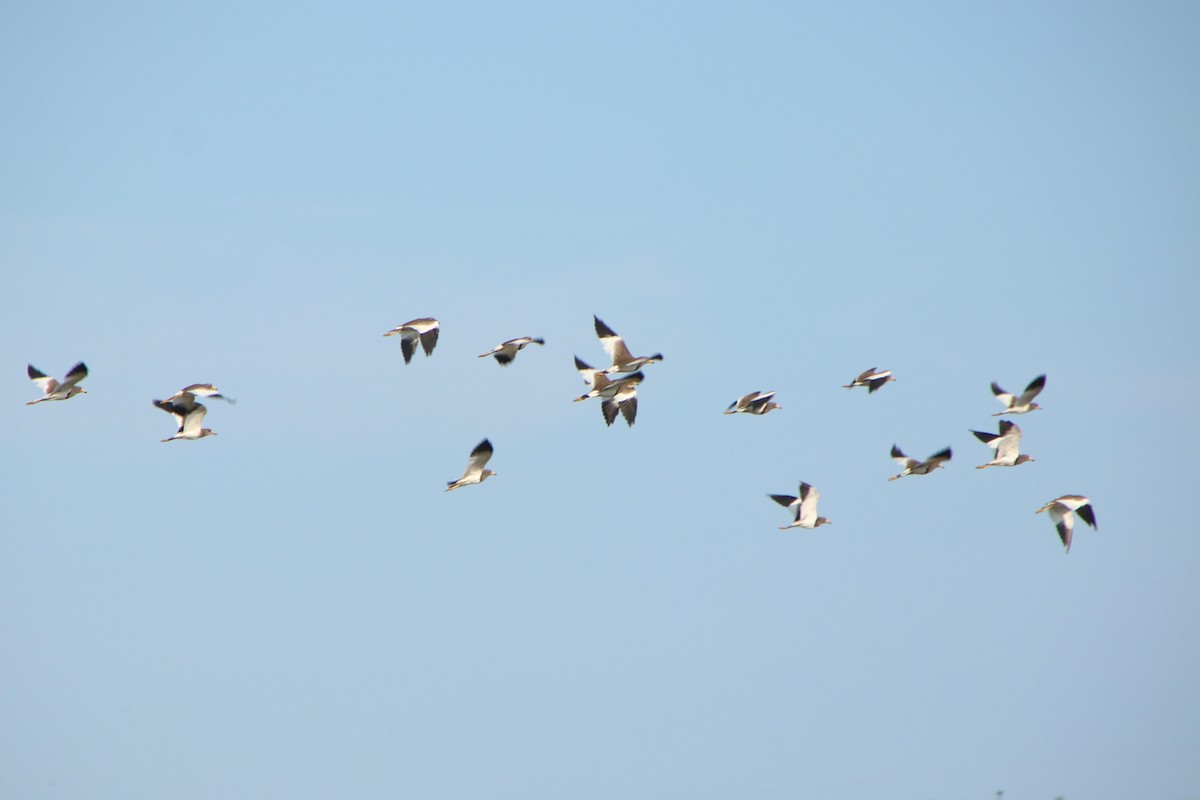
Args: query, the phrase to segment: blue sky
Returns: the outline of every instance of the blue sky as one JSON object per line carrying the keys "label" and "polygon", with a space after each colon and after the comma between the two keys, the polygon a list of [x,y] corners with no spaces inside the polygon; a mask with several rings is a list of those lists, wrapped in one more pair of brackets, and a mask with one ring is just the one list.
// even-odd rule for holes
{"label": "blue sky", "polygon": [[[384,797],[669,800],[931,798],[1199,798],[1200,537],[1184,503],[1195,473],[1197,359],[1200,13],[1191,3],[923,4],[464,4],[22,5],[0,11],[0,256],[2,528],[0,554],[0,795],[31,800]],[[664,363],[647,368],[636,426],[605,428],[595,402],[570,403],[583,389],[571,357],[603,362],[592,314]],[[991,380],[1014,390],[1044,372],[1043,412],[1019,418],[1032,465],[976,472],[991,452],[968,433],[995,427]],[[173,424],[149,403],[195,381],[212,381],[240,402],[209,405],[215,439],[160,444]],[[1091,496],[1100,530],[1080,527],[1068,556],[1038,506],[1065,492]],[[87,396],[28,408],[27,362],[56,375],[85,360]],[[817,485],[831,527],[780,533],[788,515],[765,496]],[[390,327],[427,314],[443,321],[438,350],[404,367]],[[919,457],[953,446],[946,470],[890,483],[892,443]],[[494,481],[444,494],[483,437],[495,443]],[[773,388],[784,409],[759,419],[720,414],[738,395]],[[477,354],[524,334],[546,338],[505,370]],[[872,396],[839,388],[868,366],[893,369],[899,380]]]}

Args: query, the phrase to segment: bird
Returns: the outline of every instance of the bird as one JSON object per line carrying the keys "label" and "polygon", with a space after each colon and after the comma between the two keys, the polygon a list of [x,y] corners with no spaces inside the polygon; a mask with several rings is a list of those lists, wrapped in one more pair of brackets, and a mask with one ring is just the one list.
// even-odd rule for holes
{"label": "bird", "polygon": [[1076,513],[1088,525],[1094,529],[1098,529],[1094,510],[1088,497],[1078,495],[1065,495],[1048,502],[1034,513],[1048,511],[1067,553],[1071,546],[1074,523],[1074,517]]}
{"label": "bird", "polygon": [[203,420],[207,412],[207,408],[196,400],[196,395],[186,390],[182,390],[166,400],[153,400],[154,406],[174,416],[179,428],[174,435],[159,441],[166,442],[174,440],[194,440],[218,434],[209,428],[202,427]]}
{"label": "bird", "polygon": [[83,362],[79,362],[70,370],[61,382],[43,373],[31,364],[27,368],[27,374],[32,381],[43,393],[42,397],[25,404],[32,405],[48,401],[57,401],[66,400],[79,394],[87,393],[85,389],[77,385],[82,380],[87,377],[88,373],[87,367]]}
{"label": "bird", "polygon": [[648,364],[661,361],[663,357],[661,353],[645,357],[633,357],[622,338],[618,335],[594,314],[595,331],[612,362],[611,366],[605,369],[604,373],[628,373],[633,372]]}
{"label": "bird", "polygon": [[831,524],[830,520],[824,517],[817,516],[817,504],[819,500],[820,494],[816,488],[805,482],[801,482],[799,486],[799,496],[772,494],[768,496],[781,505],[794,510],[794,521],[789,525],[778,528],[781,530],[787,530],[794,527],[815,528],[823,524]]}
{"label": "bird", "polygon": [[440,323],[435,318],[419,318],[399,325],[384,334],[385,337],[399,334],[401,338],[401,348],[405,364],[409,364],[416,350],[418,339],[426,355],[431,355],[437,343]]}
{"label": "bird", "polygon": [[890,370],[876,372],[874,367],[865,371],[855,378],[851,383],[842,387],[849,389],[860,386],[867,386],[869,394],[875,392],[888,382],[897,380],[892,375]]}
{"label": "bird", "polygon": [[618,379],[610,379],[604,371],[592,368],[576,355],[575,360],[576,368],[592,388],[584,394],[574,399],[576,403],[594,397],[602,398],[601,409],[607,425],[611,426],[618,412],[624,416],[628,425],[632,426],[636,417],[637,405],[637,396],[636,387],[644,380],[644,373],[639,371]]}
{"label": "bird", "polygon": [[893,445],[891,452],[891,457],[904,468],[902,472],[887,479],[891,481],[909,475],[925,475],[942,466],[952,458],[952,452],[950,446],[932,455],[926,460],[921,461],[905,456],[898,446]]}
{"label": "bird", "polygon": [[544,345],[544,339],[533,337],[522,337],[506,341],[496,346],[488,352],[477,356],[481,359],[492,355],[501,366],[506,366],[514,360],[517,353],[530,344]]}
{"label": "bird", "polygon": [[999,416],[1007,414],[1022,414],[1041,409],[1040,405],[1031,401],[1044,389],[1047,375],[1043,374],[1034,379],[1018,397],[1004,391],[997,383],[992,382],[991,387],[992,392],[1000,402],[1007,407],[1004,411],[993,414],[993,416]]}
{"label": "bird", "polygon": [[976,431],[970,431],[981,441],[997,451],[991,462],[975,467],[981,469],[992,466],[1014,466],[1034,460],[1031,456],[1019,453],[1019,446],[1022,434],[1020,428],[1013,422],[1003,419],[999,423],[999,434]]}
{"label": "bird", "polygon": [[488,478],[497,475],[494,471],[484,468],[493,453],[493,446],[486,437],[471,451],[469,463],[462,476],[458,480],[448,481],[446,491],[450,491],[465,486],[482,483]]}
{"label": "bird", "polygon": [[775,391],[765,392],[756,391],[739,398],[725,410],[725,414],[747,413],[757,415],[763,415],[774,409],[779,409],[783,407],[771,399],[775,396]]}

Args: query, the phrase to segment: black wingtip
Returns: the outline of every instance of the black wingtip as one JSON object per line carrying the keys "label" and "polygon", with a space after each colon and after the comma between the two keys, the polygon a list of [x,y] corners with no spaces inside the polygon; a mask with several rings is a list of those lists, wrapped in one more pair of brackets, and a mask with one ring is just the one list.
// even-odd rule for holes
{"label": "black wingtip", "polygon": [[594,320],[595,330],[599,338],[602,338],[614,337],[618,335],[602,321],[599,317],[594,315]]}

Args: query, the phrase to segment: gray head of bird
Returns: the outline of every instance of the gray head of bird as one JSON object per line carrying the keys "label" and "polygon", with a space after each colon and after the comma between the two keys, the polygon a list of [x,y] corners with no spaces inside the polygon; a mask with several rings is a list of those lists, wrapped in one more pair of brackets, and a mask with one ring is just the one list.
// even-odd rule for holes
{"label": "gray head of bird", "polygon": [[1013,464],[1018,465],[1028,462],[1032,462],[1036,460],[1033,457],[1025,454],[1020,454]]}
{"label": "gray head of bird", "polygon": [[828,518],[824,517],[818,517],[814,524],[814,528],[819,526],[823,524],[832,524]]}

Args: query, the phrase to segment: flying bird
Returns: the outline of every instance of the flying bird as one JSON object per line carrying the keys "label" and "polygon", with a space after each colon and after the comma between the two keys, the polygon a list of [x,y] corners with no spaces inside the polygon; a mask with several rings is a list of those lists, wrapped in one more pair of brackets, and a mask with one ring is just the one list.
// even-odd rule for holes
{"label": "flying bird", "polygon": [[1043,408],[1038,404],[1031,401],[1044,389],[1047,375],[1043,374],[1034,379],[1018,397],[1006,392],[994,381],[991,385],[991,390],[998,400],[1007,407],[1004,411],[993,414],[993,416],[999,416],[1007,414],[1022,414]]}
{"label": "flying bird", "polygon": [[43,393],[42,397],[26,403],[26,405],[33,405],[41,402],[66,400],[79,394],[86,393],[85,389],[77,385],[82,380],[87,377],[88,373],[87,367],[83,362],[79,362],[70,370],[61,382],[41,372],[31,364],[27,366],[27,374],[32,381]]}
{"label": "flying bird", "polygon": [[427,357],[431,355],[437,343],[440,323],[435,318],[420,318],[401,324],[384,334],[385,337],[395,335],[401,335],[401,348],[405,364],[409,364],[416,351],[418,340]]}
{"label": "flying bird", "polygon": [[818,490],[807,483],[801,482],[799,486],[799,496],[771,494],[771,499],[793,511],[795,520],[789,525],[778,528],[783,531],[795,527],[799,527],[812,529],[824,524],[831,524],[830,520],[824,517],[817,516],[817,505],[820,495]]}
{"label": "flying bird", "polygon": [[489,352],[479,355],[479,359],[494,355],[495,360],[502,366],[506,366],[514,360],[517,353],[530,344],[544,345],[544,339],[532,337],[521,337],[506,341],[496,346]]}
{"label": "flying bird", "polygon": [[1031,456],[1019,453],[1019,448],[1022,432],[1016,424],[1007,420],[1000,420],[999,425],[999,433],[995,434],[977,431],[971,431],[979,440],[995,450],[994,458],[990,462],[976,467],[978,469],[994,466],[1014,466],[1034,460]]}
{"label": "flying bird", "polygon": [[921,461],[905,456],[898,446],[893,445],[890,456],[904,469],[901,473],[887,479],[891,481],[909,475],[925,475],[942,466],[952,458],[952,452],[950,446],[932,455],[925,461]]}
{"label": "flying bird", "polygon": [[594,397],[602,398],[601,409],[607,425],[611,426],[618,413],[624,416],[629,426],[633,426],[637,410],[637,385],[643,381],[644,375],[641,371],[613,380],[603,371],[592,368],[576,356],[575,365],[577,369],[592,388],[586,393],[576,398],[573,402],[578,402]]}
{"label": "flying bird", "polygon": [[1048,511],[1067,553],[1071,547],[1075,513],[1090,527],[1097,529],[1095,513],[1088,497],[1076,495],[1065,495],[1047,503],[1035,512],[1039,514]]}
{"label": "flying bird", "polygon": [[209,428],[202,427],[203,420],[207,412],[207,408],[196,400],[195,394],[185,391],[180,391],[170,398],[163,400],[154,400],[153,404],[158,408],[174,416],[179,427],[175,435],[159,441],[166,442],[174,440],[194,440],[217,434]]}
{"label": "flying bird", "polygon": [[493,453],[493,446],[486,437],[471,452],[469,462],[462,476],[457,480],[447,482],[447,491],[474,484],[478,484],[497,474],[492,470],[484,468]]}
{"label": "flying bird", "polygon": [[851,383],[842,387],[849,389],[861,386],[868,386],[868,394],[873,393],[879,389],[888,382],[896,380],[893,376],[890,370],[876,372],[874,367],[865,371],[855,378]]}
{"label": "flying bird", "polygon": [[636,357],[632,355],[622,338],[618,335],[594,314],[595,331],[611,361],[611,366],[605,369],[604,373],[628,373],[633,372],[648,364],[661,361],[663,357],[661,353],[643,357]]}
{"label": "flying bird", "polygon": [[775,396],[775,391],[761,392],[756,391],[739,398],[725,410],[725,414],[747,413],[757,415],[763,415],[774,409],[779,409],[783,407],[771,399]]}

